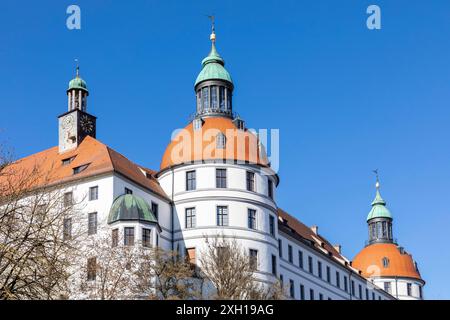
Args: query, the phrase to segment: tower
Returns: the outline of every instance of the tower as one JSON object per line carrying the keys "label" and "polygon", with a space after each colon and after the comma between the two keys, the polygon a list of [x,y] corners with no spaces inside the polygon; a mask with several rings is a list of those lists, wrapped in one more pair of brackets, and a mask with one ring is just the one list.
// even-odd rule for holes
{"label": "tower", "polygon": [[377,174],[376,189],[376,194],[375,198],[372,203],[372,208],[368,215],[367,220],[369,231],[369,244],[378,243],[394,243],[392,227],[392,223],[393,219],[391,213],[386,207],[386,203],[381,196],[379,189],[380,185]]}
{"label": "tower", "polygon": [[380,184],[377,171],[374,172],[377,174],[376,187],[376,194],[370,211],[367,217],[367,222],[369,230],[369,238],[368,243],[365,248],[358,253],[352,262],[352,266],[361,271],[363,276],[369,279],[375,284],[400,300],[419,300],[423,299],[423,294],[422,289],[425,283],[420,274],[417,264],[413,259],[412,255],[407,252],[403,247],[399,246],[393,236],[393,216],[387,208],[385,202],[380,193]]}
{"label": "tower", "polygon": [[85,137],[89,135],[95,138],[96,134],[96,117],[87,113],[87,102],[89,94],[86,82],[79,76],[79,66],[76,67],[76,77],[69,82],[69,86],[67,90],[68,102],[68,111],[58,117],[59,121],[59,151],[60,153],[68,151],[78,147]]}
{"label": "tower", "polygon": [[202,117],[215,116],[233,117],[232,108],[232,95],[234,87],[231,76],[225,68],[225,62],[217,51],[215,43],[216,41],[215,27],[213,21],[212,28],[212,32],[210,36],[211,44],[211,50],[207,57],[204,58],[202,62],[202,69],[197,78],[194,86],[197,98],[196,118]]}

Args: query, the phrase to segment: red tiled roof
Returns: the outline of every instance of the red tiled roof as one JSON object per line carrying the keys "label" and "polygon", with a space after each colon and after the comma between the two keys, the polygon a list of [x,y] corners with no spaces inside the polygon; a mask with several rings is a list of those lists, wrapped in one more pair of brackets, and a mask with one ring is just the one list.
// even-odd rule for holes
{"label": "red tiled roof", "polygon": [[[145,188],[167,199],[169,199],[157,181],[154,177],[154,171],[139,166],[122,155],[94,138],[87,136],[76,149],[59,154],[57,146],[29,156],[16,161],[4,169],[3,174],[0,178],[0,184],[12,183],[7,177],[14,177],[14,174],[22,174],[26,173],[37,172],[37,178],[33,181],[33,185],[28,187],[39,187],[51,184],[65,183],[96,175],[112,172],[116,172],[124,176]],[[84,165],[88,165],[86,169],[75,175],[73,169]],[[63,160],[73,158],[69,164],[63,165]]]}

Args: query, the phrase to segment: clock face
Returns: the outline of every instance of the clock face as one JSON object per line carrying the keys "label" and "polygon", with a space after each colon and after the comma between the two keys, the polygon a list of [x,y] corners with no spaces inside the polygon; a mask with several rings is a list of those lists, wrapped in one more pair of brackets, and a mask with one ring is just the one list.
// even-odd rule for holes
{"label": "clock face", "polygon": [[84,131],[89,134],[90,133],[92,133],[94,128],[94,124],[91,118],[85,115],[82,115],[80,119],[80,125],[83,131]]}
{"label": "clock face", "polygon": [[65,117],[62,122],[62,126],[64,129],[68,129],[72,128],[72,127],[74,123],[74,119],[73,115],[69,115]]}

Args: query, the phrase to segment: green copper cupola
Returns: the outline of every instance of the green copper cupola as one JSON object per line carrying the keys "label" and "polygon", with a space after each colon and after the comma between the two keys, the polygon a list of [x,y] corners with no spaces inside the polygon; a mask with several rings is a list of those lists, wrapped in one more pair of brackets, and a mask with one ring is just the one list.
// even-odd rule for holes
{"label": "green copper cupola", "polygon": [[381,197],[380,190],[380,185],[377,171],[375,171],[377,175],[376,186],[376,193],[375,198],[372,203],[372,207],[367,217],[367,221],[369,229],[369,244],[376,243],[390,243],[394,242],[393,240],[392,223],[393,219],[392,215],[386,206],[385,200]]}
{"label": "green copper cupola", "polygon": [[76,74],[75,78],[70,81],[67,91],[68,101],[68,112],[73,110],[78,109],[86,113],[87,107],[87,98],[89,93],[86,82],[80,77],[79,72],[79,67],[77,64],[76,70]]}
{"label": "green copper cupola", "polygon": [[234,87],[231,76],[225,68],[225,62],[216,49],[216,38],[214,22],[213,20],[212,28],[212,32],[210,36],[211,44],[211,50],[207,57],[202,60],[202,69],[197,77],[194,87],[195,89],[197,99],[196,118],[207,116],[221,116],[232,117],[232,95]]}

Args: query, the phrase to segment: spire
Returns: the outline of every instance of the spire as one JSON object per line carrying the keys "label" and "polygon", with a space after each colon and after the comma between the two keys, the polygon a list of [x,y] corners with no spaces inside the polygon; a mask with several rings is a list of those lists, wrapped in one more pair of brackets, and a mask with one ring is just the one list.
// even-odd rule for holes
{"label": "spire", "polygon": [[392,215],[386,207],[386,201],[381,197],[380,190],[380,184],[379,179],[378,170],[373,170],[376,176],[376,181],[375,185],[376,189],[376,194],[374,199],[372,203],[371,202],[372,208],[367,218],[367,220],[380,217],[392,219]]}
{"label": "spire", "polygon": [[376,181],[375,185],[376,189],[376,195],[374,201],[372,202],[372,206],[377,205],[377,204],[385,206],[387,204],[381,196],[379,189],[380,189],[380,185],[379,178],[378,169],[377,169],[372,171],[376,174]]}
{"label": "spire", "polygon": [[79,78],[79,66],[78,59],[75,59],[76,65],[76,78]]}

